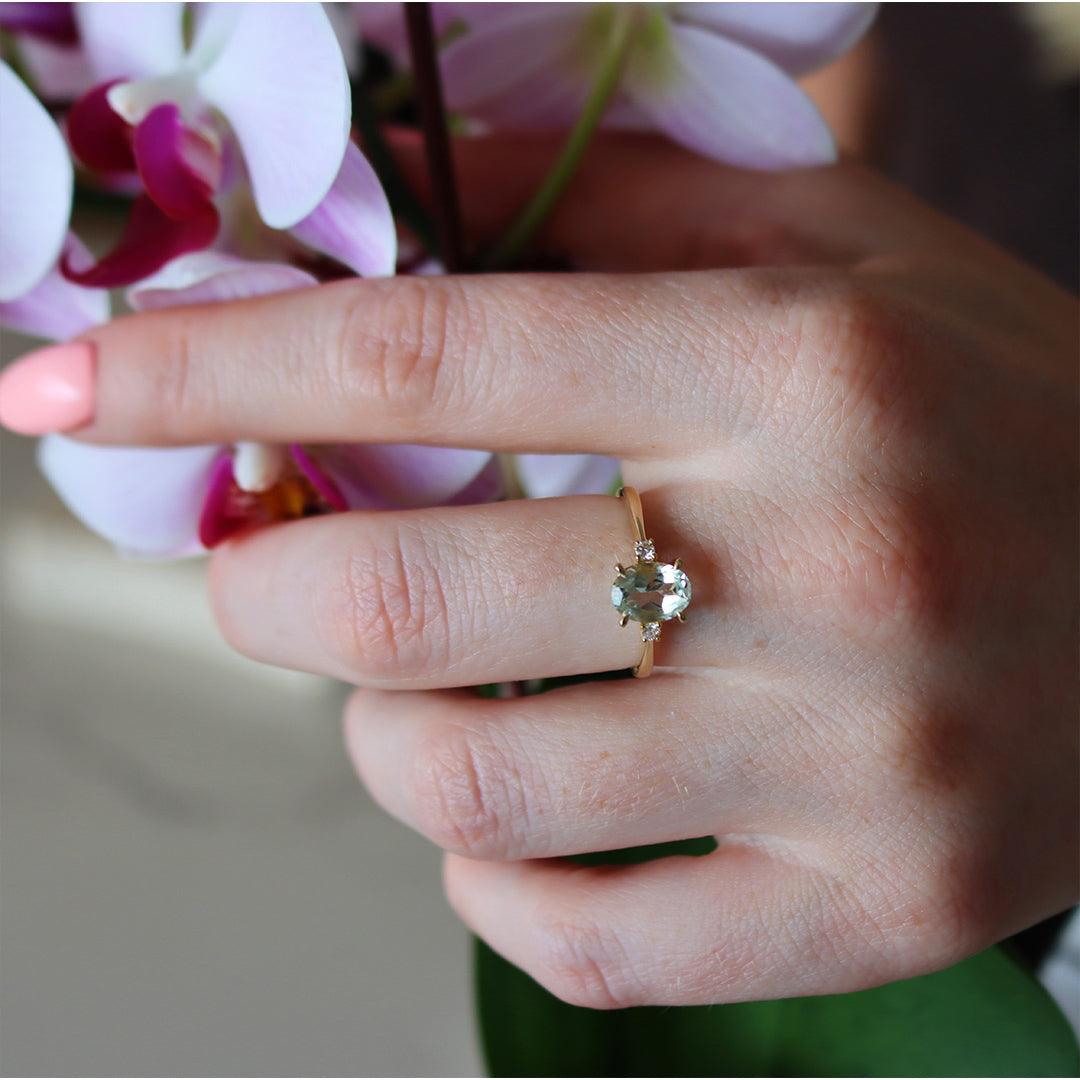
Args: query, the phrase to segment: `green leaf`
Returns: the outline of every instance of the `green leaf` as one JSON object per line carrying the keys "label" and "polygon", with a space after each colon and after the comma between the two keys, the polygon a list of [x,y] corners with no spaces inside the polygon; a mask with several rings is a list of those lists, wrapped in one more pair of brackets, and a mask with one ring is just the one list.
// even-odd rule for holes
{"label": "green leaf", "polygon": [[[941,972],[847,995],[705,1007],[643,1008],[601,1013],[568,1005],[551,996],[535,982],[478,941],[476,959],[479,1016],[489,1068],[493,1076],[1076,1076],[1080,1070],[1076,1038],[1060,1010],[1034,977],[1000,948],[993,948]],[[682,854],[705,854],[711,842],[695,841]],[[657,852],[616,853],[619,861],[637,861]]]}

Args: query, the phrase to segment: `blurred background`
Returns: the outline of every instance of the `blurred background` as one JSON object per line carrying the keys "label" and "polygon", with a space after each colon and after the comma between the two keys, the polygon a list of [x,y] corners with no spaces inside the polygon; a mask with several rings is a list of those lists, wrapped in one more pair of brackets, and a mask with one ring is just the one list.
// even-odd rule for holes
{"label": "blurred background", "polygon": [[[342,748],[339,717],[346,690],[327,680],[265,667],[235,655],[221,642],[204,597],[202,560],[155,564],[123,561],[67,513],[35,470],[33,441],[0,436],[3,541],[0,547],[0,859],[2,1068],[4,1075],[311,1075],[476,1075],[481,1069],[474,1039],[468,937],[443,900],[437,850],[376,808],[351,771]],[[5,332],[1,343],[4,362],[28,349],[30,340]]]}

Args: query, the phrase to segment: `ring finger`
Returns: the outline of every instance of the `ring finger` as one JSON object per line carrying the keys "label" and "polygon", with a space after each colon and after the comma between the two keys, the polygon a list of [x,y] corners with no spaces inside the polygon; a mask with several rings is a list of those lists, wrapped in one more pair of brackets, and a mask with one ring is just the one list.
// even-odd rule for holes
{"label": "ring finger", "polygon": [[[622,628],[609,600],[616,561],[633,562],[631,523],[621,500],[605,496],[581,496],[442,509],[342,514],[262,530],[219,548],[212,563],[211,588],[215,610],[226,637],[242,652],[264,661],[330,675],[359,684],[404,689],[447,687],[620,669],[636,663],[643,647],[636,622]],[[706,617],[664,635],[660,663],[697,666],[714,662],[724,625],[738,627],[737,602],[730,594],[723,605],[706,603]],[[668,550],[662,521],[655,533],[659,558],[671,560],[682,555],[705,597],[716,596],[716,556],[690,545],[679,551]]]}

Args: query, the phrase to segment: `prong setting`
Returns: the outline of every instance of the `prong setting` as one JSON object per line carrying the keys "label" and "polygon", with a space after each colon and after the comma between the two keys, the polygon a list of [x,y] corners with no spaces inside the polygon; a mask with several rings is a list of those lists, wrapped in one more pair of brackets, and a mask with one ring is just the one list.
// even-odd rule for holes
{"label": "prong setting", "polygon": [[681,557],[670,564],[657,558],[655,542],[646,533],[640,497],[635,489],[625,486],[617,493],[627,507],[634,538],[634,553],[636,561],[628,567],[620,562],[614,565],[618,575],[612,585],[611,593],[612,605],[618,610],[620,626],[625,627],[631,619],[639,624],[642,644],[641,658],[632,671],[636,678],[646,678],[653,670],[654,644],[661,638],[663,622],[675,619],[685,623],[684,610],[691,601],[691,582],[682,567]]}

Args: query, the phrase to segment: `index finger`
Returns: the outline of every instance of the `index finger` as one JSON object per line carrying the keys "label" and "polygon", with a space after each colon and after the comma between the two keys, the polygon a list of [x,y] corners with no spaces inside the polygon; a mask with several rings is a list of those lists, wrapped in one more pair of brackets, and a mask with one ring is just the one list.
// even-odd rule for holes
{"label": "index finger", "polygon": [[792,287],[781,271],[761,271],[762,280],[733,272],[656,275],[506,275],[355,280],[249,300],[139,314],[96,328],[81,341],[31,354],[8,369],[0,380],[0,419],[14,429],[42,434],[42,411],[24,408],[26,399],[50,384],[35,375],[47,367],[54,384],[66,367],[76,370],[91,407],[76,415],[78,436],[94,442],[157,445],[243,440],[401,442],[538,452],[574,450],[614,454],[701,446],[745,407],[747,394],[762,394],[759,366],[790,334],[785,300]]}

